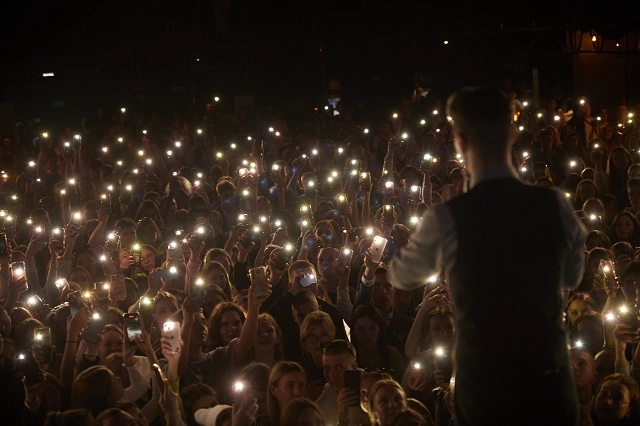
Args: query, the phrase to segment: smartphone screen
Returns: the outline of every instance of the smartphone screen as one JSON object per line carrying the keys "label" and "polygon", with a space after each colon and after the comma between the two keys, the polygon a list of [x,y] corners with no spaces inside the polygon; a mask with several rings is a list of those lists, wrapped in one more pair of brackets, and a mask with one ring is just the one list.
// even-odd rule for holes
{"label": "smartphone screen", "polygon": [[125,313],[123,316],[127,333],[127,338],[131,344],[135,343],[137,338],[142,338],[142,329],[140,323],[140,318],[139,313]]}

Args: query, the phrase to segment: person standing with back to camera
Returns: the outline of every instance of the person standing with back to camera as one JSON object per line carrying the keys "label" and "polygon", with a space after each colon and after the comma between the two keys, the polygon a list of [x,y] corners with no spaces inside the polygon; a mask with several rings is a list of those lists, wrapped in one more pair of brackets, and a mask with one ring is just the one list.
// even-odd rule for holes
{"label": "person standing with back to camera", "polygon": [[445,268],[455,309],[457,322],[452,385],[456,426],[525,424],[572,425],[577,423],[578,404],[569,361],[568,342],[562,322],[562,291],[578,287],[584,268],[583,250],[587,232],[560,191],[523,184],[511,164],[511,150],[516,138],[512,107],[506,95],[499,90],[484,88],[463,88],[448,98],[447,113],[451,120],[456,151],[462,155],[470,176],[470,191],[430,209],[409,243],[389,265],[390,280],[397,288],[410,289]]}

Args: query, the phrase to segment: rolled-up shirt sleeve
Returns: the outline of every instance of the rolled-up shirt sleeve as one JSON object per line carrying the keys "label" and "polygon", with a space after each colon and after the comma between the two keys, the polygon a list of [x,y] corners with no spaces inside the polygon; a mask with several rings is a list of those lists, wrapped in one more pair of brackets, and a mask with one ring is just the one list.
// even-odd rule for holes
{"label": "rolled-up shirt sleeve", "polygon": [[389,265],[389,275],[390,283],[395,287],[405,290],[411,290],[425,285],[430,277],[439,274],[442,270],[443,265],[452,266],[454,261],[458,243],[456,230],[454,221],[446,205],[439,204],[428,210],[409,242],[396,256]]}
{"label": "rolled-up shirt sleeve", "polygon": [[581,283],[585,268],[585,244],[588,233],[585,226],[577,217],[571,205],[567,200],[563,193],[558,191],[558,201],[560,208],[562,226],[565,233],[565,238],[568,248],[567,256],[564,265],[563,288],[568,290],[576,288]]}

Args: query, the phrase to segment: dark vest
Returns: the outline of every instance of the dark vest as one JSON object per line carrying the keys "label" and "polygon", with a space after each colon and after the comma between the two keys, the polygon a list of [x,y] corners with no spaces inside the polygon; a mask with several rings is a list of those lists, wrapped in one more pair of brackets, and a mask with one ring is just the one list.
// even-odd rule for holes
{"label": "dark vest", "polygon": [[[521,371],[523,364],[529,373],[538,374],[567,366],[567,339],[562,325],[561,292],[564,259],[568,250],[563,232],[557,196],[552,190],[526,185],[511,177],[481,182],[469,192],[446,203],[456,225],[458,245],[455,265],[449,265],[449,282],[456,307],[457,327],[456,367],[458,371],[496,378],[496,373],[510,375],[515,367]],[[495,367],[496,371],[487,371],[488,366]],[[483,372],[473,372],[480,367]]]}

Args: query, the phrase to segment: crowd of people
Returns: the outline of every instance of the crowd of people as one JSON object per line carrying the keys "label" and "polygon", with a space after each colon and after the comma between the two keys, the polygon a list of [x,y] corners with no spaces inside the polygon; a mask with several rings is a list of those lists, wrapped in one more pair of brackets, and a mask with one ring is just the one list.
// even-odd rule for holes
{"label": "crowd of people", "polygon": [[[85,122],[76,135],[71,127],[33,129],[36,136],[6,137],[1,148],[0,241],[0,415],[7,424],[38,425],[374,425],[455,425],[452,352],[456,338],[456,308],[445,274],[435,274],[412,291],[394,286],[387,267],[413,236],[429,208],[460,196],[468,188],[465,160],[454,148],[451,126],[440,104],[417,99],[367,127],[365,119],[349,108],[326,107],[288,117],[273,112],[259,116],[242,110],[232,122],[212,103],[201,120],[164,122],[157,114],[147,119],[125,109]],[[640,288],[640,166],[635,159],[640,139],[635,113],[620,104],[615,120],[603,108],[592,118],[590,100],[578,99],[572,118],[552,105],[537,109],[515,98],[514,131],[519,132],[512,156],[513,169],[529,184],[561,191],[589,231],[584,250],[586,266],[580,287],[565,293],[563,310],[582,425],[640,425],[640,365],[638,299]]]}

